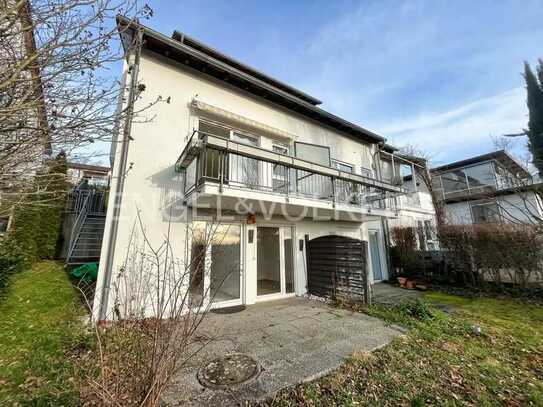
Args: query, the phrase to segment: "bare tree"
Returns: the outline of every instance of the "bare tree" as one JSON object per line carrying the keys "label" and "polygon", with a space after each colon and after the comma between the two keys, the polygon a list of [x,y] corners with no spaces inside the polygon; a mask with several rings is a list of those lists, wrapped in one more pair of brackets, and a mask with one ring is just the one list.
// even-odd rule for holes
{"label": "bare tree", "polygon": [[[508,192],[510,196],[516,197],[516,199],[508,199],[506,194],[499,208],[501,217],[509,223],[518,224],[526,224],[538,227],[543,231],[543,186],[537,172],[531,164],[531,158],[529,154],[520,158],[520,164],[531,174],[528,176],[520,176],[509,171],[502,171],[500,174],[500,185],[498,187]],[[509,136],[503,136],[499,137],[492,137],[493,146],[496,151],[509,151],[513,145],[513,142]],[[487,194],[490,199],[494,194]]]}
{"label": "bare tree", "polygon": [[444,204],[436,189],[430,172],[429,163],[431,158],[428,153],[412,145],[407,145],[400,150],[400,155],[406,156],[412,161],[417,163],[413,176],[413,182],[419,183],[430,196],[432,201],[432,205],[434,209],[436,218],[437,227],[438,231],[440,226],[446,223]]}
{"label": "bare tree", "polygon": [[[88,151],[94,146],[110,142],[117,126],[128,114],[138,116],[139,112],[122,103],[120,110],[115,108],[129,85],[118,78],[124,58],[135,48],[142,46],[135,35],[131,41],[116,24],[116,16],[121,13],[133,19],[152,17],[152,10],[147,6],[138,7],[137,0],[7,0],[0,3],[0,190],[4,201],[11,196],[11,205],[25,202],[24,194],[33,192],[29,184],[52,151],[64,151],[69,157],[78,151]],[[136,83],[137,98],[145,88],[144,84]]]}

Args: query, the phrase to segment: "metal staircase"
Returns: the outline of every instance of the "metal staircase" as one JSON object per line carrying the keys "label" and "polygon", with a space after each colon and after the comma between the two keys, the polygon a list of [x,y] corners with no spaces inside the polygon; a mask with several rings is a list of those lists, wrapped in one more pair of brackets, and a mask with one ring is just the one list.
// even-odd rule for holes
{"label": "metal staircase", "polygon": [[66,261],[66,266],[73,266],[91,262],[99,262],[100,258],[102,240],[105,226],[105,191],[98,191],[89,190],[85,191],[78,191],[74,200],[73,207],[75,220],[72,228]]}

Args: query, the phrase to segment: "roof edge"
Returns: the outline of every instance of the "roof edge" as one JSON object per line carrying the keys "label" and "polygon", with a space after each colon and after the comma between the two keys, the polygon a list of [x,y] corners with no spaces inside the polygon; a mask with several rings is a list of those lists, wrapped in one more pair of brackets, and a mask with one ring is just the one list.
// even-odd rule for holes
{"label": "roof edge", "polygon": [[[143,34],[172,48],[190,55],[221,69],[227,69],[231,75],[239,75],[241,79],[249,80],[255,85],[275,95],[283,100],[291,103],[297,105],[300,109],[305,111],[305,114],[298,110],[285,105],[286,108],[294,112],[314,119],[311,114],[317,115],[324,123],[341,131],[352,136],[358,136],[370,142],[377,143],[385,141],[385,138],[373,132],[326,111],[287,92],[260,79],[238,69],[199,50],[171,38],[136,21],[131,20],[124,16],[118,16],[117,20],[119,27],[119,31],[129,28],[138,28],[143,30]],[[336,124],[332,125],[325,122],[326,119]],[[345,127],[348,131],[341,128],[341,126]],[[274,103],[282,105],[278,101]]]}

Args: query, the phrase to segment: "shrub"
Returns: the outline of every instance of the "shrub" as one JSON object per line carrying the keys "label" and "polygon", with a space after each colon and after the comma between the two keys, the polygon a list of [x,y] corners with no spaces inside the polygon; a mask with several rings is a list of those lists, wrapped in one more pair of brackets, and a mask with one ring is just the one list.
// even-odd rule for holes
{"label": "shrub", "polygon": [[391,238],[394,244],[391,250],[391,259],[394,267],[401,269],[402,274],[415,272],[420,267],[421,263],[420,255],[417,249],[417,232],[415,228],[411,227],[395,227],[391,229]]}
{"label": "shrub", "polygon": [[429,305],[425,302],[418,299],[417,300],[405,303],[398,305],[398,311],[406,316],[416,319],[423,322],[426,322],[434,319],[435,315],[433,311]]}
{"label": "shrub", "polygon": [[5,238],[0,243],[0,293],[7,286],[10,275],[28,267],[38,259],[51,259],[55,257],[57,244],[61,230],[62,213],[67,190],[66,177],[66,161],[65,156],[62,152],[56,159],[49,162],[44,172],[37,174],[33,182],[27,190],[8,193],[4,193],[2,207],[3,211],[11,208],[12,216],[11,226]]}
{"label": "shrub", "polygon": [[489,224],[487,225],[467,225],[443,226],[440,231],[441,245],[446,251],[446,255],[449,261],[457,270],[463,274],[466,283],[475,286],[481,286],[484,281],[491,281],[500,285],[507,276],[510,283],[524,287],[533,280],[542,280],[541,268],[543,257],[543,250],[541,237],[538,229],[530,225],[502,224],[498,225]]}

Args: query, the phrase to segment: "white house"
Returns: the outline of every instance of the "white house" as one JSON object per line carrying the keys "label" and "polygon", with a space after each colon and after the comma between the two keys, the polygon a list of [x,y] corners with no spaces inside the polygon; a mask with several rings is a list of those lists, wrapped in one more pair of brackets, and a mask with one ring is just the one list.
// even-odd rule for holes
{"label": "white house", "polygon": [[466,159],[431,169],[432,181],[436,192],[444,204],[446,220],[452,224],[510,223],[523,224],[531,224],[539,222],[543,217],[543,208],[541,200],[536,191],[541,186],[532,177],[528,170],[512,156],[504,150],[500,150]]}
{"label": "white house", "polygon": [[[190,280],[184,286],[193,298],[213,302],[212,307],[231,306],[306,294],[318,289],[326,269],[334,269],[348,284],[357,285],[355,275],[368,271],[370,281],[385,280],[388,274],[385,238],[387,221],[398,217],[397,201],[406,190],[390,174],[395,171],[394,155],[386,151],[383,137],[321,109],[319,100],[241,63],[179,32],[170,37],[119,17],[125,44],[141,34],[144,48],[124,65],[124,81],[128,84],[145,84],[145,90],[135,104],[136,110],[162,99],[143,113],[150,119],[120,124],[120,134],[112,144],[112,178],[93,313],[98,320],[108,319],[113,309],[113,281],[120,269],[127,273],[134,227],[140,217],[147,240],[159,246],[168,235],[172,254],[190,269]],[[205,268],[192,264],[204,236],[213,230],[221,239],[213,239],[203,252]],[[340,258],[339,252],[347,247],[359,247],[360,262]],[[123,100],[123,108],[130,107],[131,97],[129,92]],[[313,260],[307,261],[312,246]]]}

